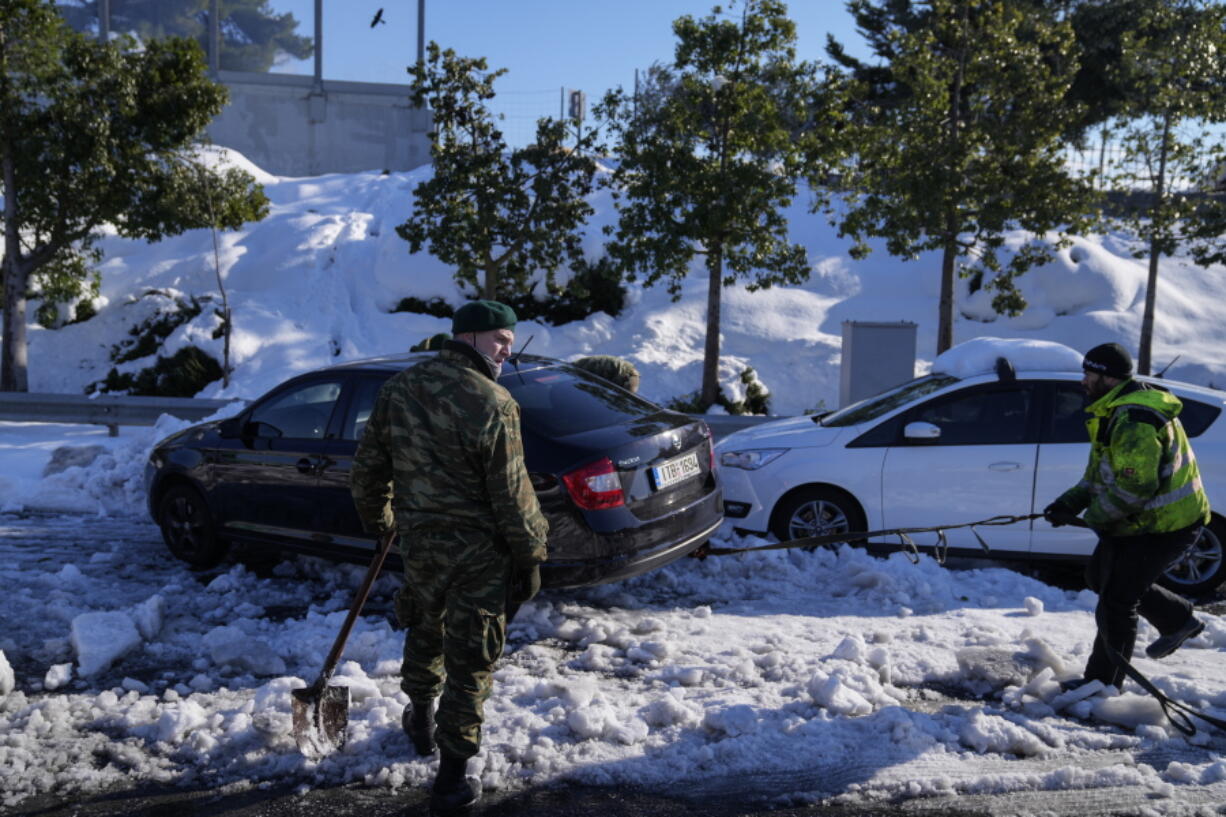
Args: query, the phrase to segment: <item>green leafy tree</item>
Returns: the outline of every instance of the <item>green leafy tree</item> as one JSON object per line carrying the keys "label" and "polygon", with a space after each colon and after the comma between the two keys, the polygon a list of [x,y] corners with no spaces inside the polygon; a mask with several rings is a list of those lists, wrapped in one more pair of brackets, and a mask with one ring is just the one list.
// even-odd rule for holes
{"label": "green leafy tree", "polygon": [[[1148,10],[1169,0],[1011,0],[1010,5],[1022,11],[1034,24],[1017,28],[1018,37],[1041,46],[1052,41],[1041,35],[1046,27],[1064,20],[1072,27],[1076,46],[1070,50],[1062,40],[1046,53],[1046,59],[1076,66],[1067,94],[1071,104],[1062,112],[1065,137],[1074,141],[1083,139],[1088,131],[1120,113],[1127,93],[1114,73],[1121,56],[1122,37],[1136,26],[1141,16]],[[826,49],[832,60],[849,71],[864,87],[860,101],[886,105],[909,92],[906,85],[894,81],[891,65],[900,31],[915,33],[929,25],[933,9],[927,0],[849,0],[847,7],[868,47],[880,59],[868,62],[851,55],[829,34]]]}
{"label": "green leafy tree", "polygon": [[752,289],[805,281],[811,271],[804,247],[789,240],[785,209],[795,197],[799,178],[824,178],[825,157],[835,155],[840,113],[836,80],[795,57],[795,26],[779,0],[745,0],[738,20],[718,7],[704,19],[683,16],[672,23],[677,42],[673,64],[652,66],[637,96],[617,89],[607,94],[598,111],[617,141],[618,168],[612,177],[620,217],[606,249],[632,281],[640,276],[647,286],[664,280],[675,299],[695,259],[702,256],[708,277],[707,314],[700,406],[707,408],[718,400],[722,288],[744,278]]}
{"label": "green leafy tree", "polygon": [[[1054,246],[1045,237],[1050,231],[1079,229],[1090,210],[1093,196],[1087,182],[1073,178],[1065,170],[1061,137],[1065,120],[1077,113],[1067,94],[1076,66],[1069,53],[1074,39],[1068,25],[1029,17],[1024,7],[998,0],[931,0],[922,4],[890,2],[888,6],[923,6],[921,17],[885,27],[878,54],[887,62],[894,91],[887,99],[859,83],[849,137],[856,151],[844,210],[836,216],[841,232],[855,238],[854,257],[868,253],[867,238],[884,238],[888,253],[910,260],[927,251],[941,251],[937,354],[953,346],[954,286],[956,273],[971,276],[972,290],[982,283],[994,291],[992,305],[1000,314],[1018,314],[1026,305],[1014,282],[1017,276],[1050,258]],[[1033,237],[1002,259],[1007,232],[1019,227]]]}
{"label": "green leafy tree", "polygon": [[427,247],[434,256],[456,268],[456,280],[486,298],[516,300],[532,293],[538,271],[544,270],[546,288],[556,293],[556,270],[566,261],[582,264],[581,230],[592,210],[585,197],[592,191],[597,167],[591,156],[595,131],[582,132],[576,122],[573,134],[565,121],[546,118],[539,120],[534,144],[510,151],[487,102],[495,96],[493,83],[506,69],[489,71],[484,58],[464,58],[431,42],[426,61],[410,68],[414,83],[412,102],[417,106],[428,105],[434,120],[430,135],[433,175],[416,187],[413,215],[396,229],[414,254]]}
{"label": "green leafy tree", "polygon": [[[97,258],[94,242],[102,225],[111,225],[120,236],[154,241],[193,228],[215,225],[235,228],[267,214],[267,200],[250,175],[235,169],[203,170],[193,157],[192,142],[224,105],[225,89],[206,78],[202,56],[196,44],[179,38],[152,42],[141,52],[123,50],[120,44],[102,45],[70,30],[47,0],[8,0],[0,5],[0,189],[2,193],[4,317],[0,362],[0,391],[24,391],[27,387],[26,311],[30,287],[60,298],[82,294],[95,280],[89,263]],[[202,172],[213,195],[203,195]]]}
{"label": "green leafy tree", "polygon": [[[221,45],[220,66],[225,70],[267,72],[282,58],[305,59],[313,55],[313,40],[296,34],[299,23],[291,12],[275,12],[267,0],[221,0],[219,7]],[[210,0],[109,0],[111,31],[133,35],[144,43],[151,39],[175,36],[194,40],[207,52]],[[87,31],[98,25],[99,3],[95,0],[80,0],[70,3],[59,3],[59,10],[75,29]]]}
{"label": "green leafy tree", "polygon": [[1117,224],[1139,238],[1144,246],[1136,255],[1148,259],[1148,275],[1137,365],[1139,373],[1150,374],[1160,260],[1186,246],[1196,262],[1205,265],[1226,261],[1226,246],[1221,237],[1226,230],[1226,208],[1220,187],[1226,161],[1226,147],[1218,130],[1208,128],[1226,122],[1226,10],[1220,4],[1195,0],[1171,0],[1151,7],[1133,31],[1123,37],[1121,59],[1112,78],[1129,92],[1123,118],[1114,131],[1123,154],[1112,175],[1113,188],[1126,194]]}

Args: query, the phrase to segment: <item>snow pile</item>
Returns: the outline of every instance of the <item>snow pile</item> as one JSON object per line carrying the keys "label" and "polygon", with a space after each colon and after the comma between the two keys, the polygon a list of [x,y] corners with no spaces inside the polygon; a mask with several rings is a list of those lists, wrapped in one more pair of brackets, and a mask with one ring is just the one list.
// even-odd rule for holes
{"label": "snow pile", "polygon": [[933,361],[932,371],[960,378],[995,372],[998,359],[1003,357],[1012,365],[1015,371],[1081,371],[1083,354],[1060,343],[1029,339],[1005,339],[985,336],[972,339],[957,345],[940,355]]}
{"label": "snow pile", "polygon": [[[659,787],[700,797],[774,798],[784,791],[802,800],[865,805],[900,796],[958,797],[1122,787],[1122,797],[1166,785],[1170,802],[1226,794],[1216,737],[1182,738],[1138,689],[1060,691],[1059,681],[1079,674],[1094,637],[1092,593],[1062,591],[1003,569],[950,571],[926,556],[914,565],[901,554],[882,560],[847,547],[834,551],[776,551],[681,562],[624,582],[544,595],[526,605],[509,629],[509,648],[497,671],[476,769],[490,790],[565,783]],[[168,556],[149,523],[62,518],[1,520],[7,536],[36,534],[79,561],[51,570],[22,564],[21,555],[0,570],[8,592],[0,600],[0,614],[30,622],[3,642],[4,654],[22,657],[17,671],[0,662],[0,785],[8,806],[40,793],[96,792],[124,782],[154,781],[212,788],[288,780],[307,787],[353,782],[392,788],[427,785],[438,761],[414,757],[399,724],[407,699],[399,687],[400,634],[389,624],[396,577],[381,577],[333,680],[351,690],[349,741],[343,752],[315,761],[302,757],[292,736],[291,691],[314,677],[345,613],[362,568],[303,558],[283,564],[264,579],[235,564],[200,582]],[[1206,613],[1206,632],[1165,661],[1138,664],[1175,699],[1215,712],[1226,707],[1220,668],[1226,622]],[[1109,752],[1116,769],[1083,767],[1081,758]],[[1023,757],[1043,761],[1045,771],[1002,771]],[[1184,765],[1163,771],[1173,752]],[[1156,634],[1143,625],[1141,643]]]}

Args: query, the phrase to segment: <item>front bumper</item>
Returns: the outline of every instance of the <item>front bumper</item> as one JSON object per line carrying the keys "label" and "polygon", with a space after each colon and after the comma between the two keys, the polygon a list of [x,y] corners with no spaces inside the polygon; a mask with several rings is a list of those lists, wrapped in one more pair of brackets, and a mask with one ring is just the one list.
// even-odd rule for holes
{"label": "front bumper", "polygon": [[740,531],[763,533],[769,530],[770,512],[773,502],[768,507],[759,494],[759,486],[754,483],[753,474],[762,472],[751,472],[740,468],[722,467],[719,473],[725,501],[727,519]]}

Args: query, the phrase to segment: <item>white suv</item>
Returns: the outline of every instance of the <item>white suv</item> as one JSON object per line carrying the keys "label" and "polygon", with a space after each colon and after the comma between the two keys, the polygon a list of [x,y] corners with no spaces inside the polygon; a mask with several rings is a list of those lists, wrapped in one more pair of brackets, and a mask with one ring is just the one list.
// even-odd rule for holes
{"label": "white suv", "polygon": [[[1017,370],[1001,357],[994,372],[962,376],[940,373],[929,374],[832,413],[772,421],[729,435],[715,448],[724,488],[726,519],[738,532],[775,535],[780,540],[847,531],[950,525],[1001,515],[1021,516],[1038,512],[1081,478],[1089,456],[1080,370]],[[1196,455],[1214,515],[1200,540],[1165,576],[1166,584],[1191,596],[1210,591],[1226,579],[1223,545],[1226,540],[1226,521],[1216,509],[1226,509],[1226,421],[1221,421],[1226,392],[1171,381],[1137,378],[1169,390],[1184,402],[1180,417]],[[1052,527],[1041,519],[979,530],[996,558],[1086,559],[1097,539],[1087,528]],[[983,555],[982,547],[969,528],[948,530],[949,554]],[[939,541],[936,534],[914,536],[921,548]],[[873,542],[869,547],[897,549],[897,542]]]}

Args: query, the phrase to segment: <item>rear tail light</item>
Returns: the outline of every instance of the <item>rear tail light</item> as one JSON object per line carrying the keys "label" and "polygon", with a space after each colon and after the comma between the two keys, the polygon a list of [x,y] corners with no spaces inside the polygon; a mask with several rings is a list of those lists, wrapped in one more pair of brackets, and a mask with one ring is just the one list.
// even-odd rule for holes
{"label": "rear tail light", "polygon": [[623,506],[625,502],[620,481],[613,464],[608,457],[563,474],[562,478],[573,500],[582,508],[588,510],[597,510]]}
{"label": "rear tail light", "polygon": [[706,438],[709,456],[709,472],[715,472],[716,462],[714,454],[714,442],[712,433],[709,426],[704,421],[700,421],[701,431],[702,435]]}

